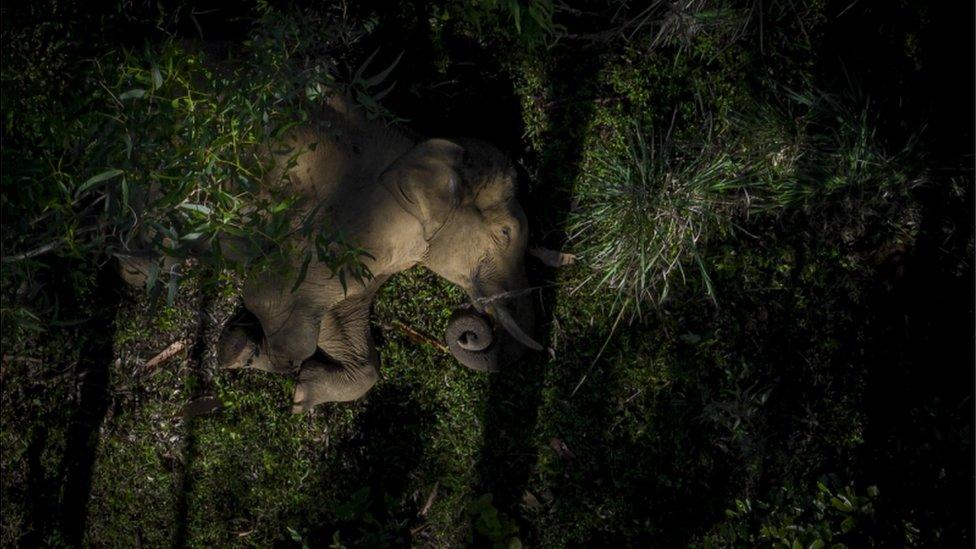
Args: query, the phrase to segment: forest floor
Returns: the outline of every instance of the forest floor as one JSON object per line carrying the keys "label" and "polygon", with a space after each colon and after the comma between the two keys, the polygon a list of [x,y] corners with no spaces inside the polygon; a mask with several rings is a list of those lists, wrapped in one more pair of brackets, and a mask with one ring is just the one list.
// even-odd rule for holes
{"label": "forest floor", "polygon": [[[705,249],[715,300],[693,281],[632,324],[616,314],[614,293],[585,283],[592,273],[585,257],[558,269],[528,257],[540,321],[536,332],[549,348],[496,375],[468,371],[436,345],[462,292],[422,268],[398,275],[384,286],[374,307],[373,328],[382,362],[380,382],[359,402],[323,405],[302,416],[288,412],[294,380],[261,372],[216,370],[213,349],[220,326],[239,303],[236,280],[204,291],[190,283],[170,307],[107,281],[77,310],[77,321],[2,350],[2,544],[71,544],[81,540],[93,546],[458,545],[765,545],[784,540],[951,546],[972,540],[972,416],[973,180],[972,175],[935,180],[915,190],[896,218],[864,222],[889,213],[876,203],[755,220],[708,240]],[[893,81],[931,81],[944,73],[929,62],[944,53],[931,28],[859,7],[838,18],[831,3],[726,47],[699,37],[679,53],[621,40],[588,50],[571,41],[547,54],[499,55],[445,32],[435,33],[402,13],[381,24],[372,38],[389,58],[407,49],[387,106],[423,134],[475,134],[511,152],[523,171],[521,198],[533,229],[529,245],[574,253],[563,229],[580,178],[595,164],[601,139],[640,112],[657,121],[697,101],[724,113],[752,100],[764,67],[781,79],[819,78],[840,51],[848,69],[898,66],[891,73],[869,74],[877,96]],[[951,140],[952,114],[941,111],[932,122],[933,147]],[[850,27],[884,30],[878,44],[858,58],[863,38],[850,38]],[[919,53],[898,36],[912,31],[932,47]],[[788,36],[810,33],[795,52]],[[891,105],[907,84],[878,101]],[[169,348],[177,351],[155,365],[151,361]]]}

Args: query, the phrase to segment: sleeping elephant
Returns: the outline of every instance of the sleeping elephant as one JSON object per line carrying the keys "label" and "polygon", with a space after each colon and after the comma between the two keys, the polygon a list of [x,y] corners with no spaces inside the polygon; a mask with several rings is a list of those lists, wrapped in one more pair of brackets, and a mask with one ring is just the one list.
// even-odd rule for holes
{"label": "sleeping elephant", "polygon": [[460,364],[479,371],[494,371],[518,358],[527,348],[542,349],[531,337],[534,321],[523,263],[526,246],[527,220],[516,198],[515,171],[504,155],[491,145],[471,139],[417,139],[380,121],[368,121],[349,100],[335,96],[316,118],[316,123],[292,132],[283,141],[281,150],[306,150],[291,162],[279,158],[280,169],[269,176],[285,179],[289,189],[307,199],[294,215],[320,215],[354,245],[369,252],[363,259],[373,276],[362,284],[351,282],[345,287],[324,264],[312,262],[297,288],[301,257],[295,257],[289,270],[253,275],[244,283],[244,311],[225,326],[217,351],[220,365],[230,368],[250,367],[281,373],[299,373],[292,411],[303,412],[322,402],[351,401],[364,395],[378,379],[378,356],[368,328],[370,307],[377,289],[393,274],[420,264],[463,289],[471,302],[454,313],[447,329],[447,345]]}

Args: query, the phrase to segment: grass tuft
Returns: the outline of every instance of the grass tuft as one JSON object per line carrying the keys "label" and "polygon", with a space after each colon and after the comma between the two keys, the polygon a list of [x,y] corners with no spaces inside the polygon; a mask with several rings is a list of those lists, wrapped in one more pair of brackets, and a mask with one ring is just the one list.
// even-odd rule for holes
{"label": "grass tuft", "polygon": [[577,242],[577,252],[595,271],[586,280],[617,291],[616,307],[640,316],[642,306],[659,304],[666,300],[676,279],[687,280],[689,265],[698,272],[708,295],[713,296],[713,289],[699,253],[700,246],[715,224],[725,221],[742,200],[736,196],[735,161],[730,155],[715,151],[706,144],[692,145],[675,142],[670,130],[662,136],[633,124],[627,128],[624,138],[626,144],[618,151],[603,150],[597,157],[594,167],[578,190],[579,206],[570,216],[568,229],[572,239]]}
{"label": "grass tuft", "polygon": [[901,225],[909,211],[904,208],[911,190],[923,180],[912,137],[892,154],[878,136],[878,123],[868,103],[813,90],[802,93],[790,92],[779,102],[759,101],[750,112],[741,114],[717,131],[709,121],[702,124],[703,131],[682,133],[703,136],[699,139],[674,138],[673,125],[663,135],[631,123],[617,138],[600,141],[577,190],[578,206],[569,217],[568,232],[579,256],[594,270],[582,283],[615,291],[614,310],[630,312],[631,321],[649,307],[658,307],[668,299],[676,284],[698,280],[706,295],[715,302],[716,294],[702,249],[709,237],[731,233],[752,218],[780,219],[787,215],[802,215],[825,231],[838,230],[845,241],[870,238],[871,228],[879,224]]}

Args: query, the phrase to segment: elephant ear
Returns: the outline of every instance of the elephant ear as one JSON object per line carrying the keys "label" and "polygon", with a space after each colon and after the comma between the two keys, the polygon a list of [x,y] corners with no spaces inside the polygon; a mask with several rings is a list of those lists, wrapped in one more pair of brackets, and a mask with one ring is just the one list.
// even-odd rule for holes
{"label": "elephant ear", "polygon": [[464,149],[454,142],[442,139],[430,139],[417,145],[395,161],[380,177],[381,182],[393,195],[402,207],[422,223],[425,238],[430,240],[450,216],[452,211],[461,204],[465,191],[459,175],[459,168],[464,156]]}

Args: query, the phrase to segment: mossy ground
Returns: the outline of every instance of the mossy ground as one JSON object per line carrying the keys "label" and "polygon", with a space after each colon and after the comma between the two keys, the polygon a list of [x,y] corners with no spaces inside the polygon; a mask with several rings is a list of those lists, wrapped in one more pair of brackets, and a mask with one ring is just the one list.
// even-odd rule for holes
{"label": "mossy ground", "polygon": [[[785,539],[948,545],[971,539],[970,514],[957,507],[971,484],[971,357],[972,239],[972,176],[950,183],[940,179],[918,192],[880,229],[830,205],[774,219],[757,219],[715,236],[705,247],[716,295],[714,303],[692,279],[664,304],[633,323],[617,322],[614,293],[583,283],[590,272],[585,260],[557,270],[528,259],[541,320],[537,332],[550,348],[497,375],[468,372],[440,349],[408,336],[402,325],[438,339],[462,293],[423,269],[397,275],[384,287],[375,306],[373,326],[382,360],[382,378],[364,399],[293,416],[288,410],[293,380],[259,372],[216,371],[212,360],[215,334],[238,300],[234,280],[214,289],[188,287],[169,308],[132,291],[124,295],[111,326],[82,324],[24,338],[3,363],[2,544],[64,543],[63,516],[84,512],[84,541],[94,546],[423,545],[445,547],[469,544],[714,546],[768,544]],[[562,230],[577,185],[596,168],[596,156],[634,119],[654,125],[692,119],[704,109],[720,120],[749,104],[770,79],[787,84],[818,76],[837,10],[819,4],[764,31],[762,52],[754,40],[725,45],[706,35],[675,51],[619,41],[588,50],[570,42],[549,52],[510,44],[503,59],[465,34],[426,28],[427,20],[405,8],[381,19],[373,40],[419,52],[399,69],[402,93],[389,96],[391,108],[425,133],[472,134],[494,140],[511,152],[523,170],[521,198],[532,224],[532,244],[574,251]],[[65,476],[79,447],[70,434],[81,416],[76,364],[87,349],[84,330],[114,330],[103,416],[93,430],[90,494],[82,500],[65,495]],[[872,506],[820,505],[817,481],[833,496],[849,488]],[[186,403],[215,396],[223,406],[210,414],[181,418]],[[144,363],[176,340],[186,342],[185,351],[151,370]],[[903,54],[919,64],[917,38]],[[852,207],[874,211],[879,205],[867,200]]]}

